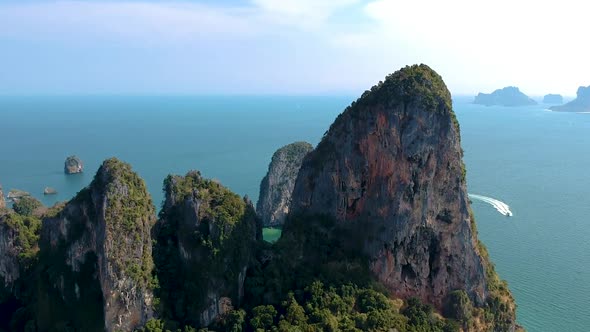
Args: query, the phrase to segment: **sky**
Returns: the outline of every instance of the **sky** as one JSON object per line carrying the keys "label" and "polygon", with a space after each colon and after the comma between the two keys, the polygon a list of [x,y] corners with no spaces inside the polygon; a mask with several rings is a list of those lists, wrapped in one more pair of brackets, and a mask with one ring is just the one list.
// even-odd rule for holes
{"label": "sky", "polygon": [[250,0],[213,1],[163,0],[67,0],[0,0],[0,94],[230,94],[339,95],[358,94],[405,65],[426,63],[441,75],[453,94],[473,94],[492,91],[505,86],[518,86],[523,92],[535,96],[556,92],[572,97],[580,85],[590,85],[590,47],[587,20],[590,4],[579,0],[546,1],[512,0]]}

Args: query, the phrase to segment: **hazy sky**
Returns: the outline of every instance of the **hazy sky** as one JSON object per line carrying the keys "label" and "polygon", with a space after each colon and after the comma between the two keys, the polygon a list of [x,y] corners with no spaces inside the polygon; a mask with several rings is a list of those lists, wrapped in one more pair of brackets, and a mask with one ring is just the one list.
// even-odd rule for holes
{"label": "hazy sky", "polygon": [[526,94],[539,95],[551,92],[574,96],[579,85],[590,85],[590,49],[588,19],[589,5],[583,0],[537,1],[501,0],[486,1],[470,0],[301,0],[153,1],[146,0],[104,1],[0,0],[0,94],[70,93],[259,94],[358,94],[406,64],[425,63],[440,73],[454,94],[471,94],[511,85],[519,86]]}

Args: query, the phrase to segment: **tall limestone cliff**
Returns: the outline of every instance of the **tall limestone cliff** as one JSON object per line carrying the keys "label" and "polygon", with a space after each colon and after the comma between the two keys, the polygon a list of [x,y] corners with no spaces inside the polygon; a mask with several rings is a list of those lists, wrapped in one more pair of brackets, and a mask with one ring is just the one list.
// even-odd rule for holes
{"label": "tall limestone cliff", "polygon": [[154,260],[160,287],[158,295],[162,304],[160,311],[166,319],[196,326],[207,326],[232,308],[239,306],[244,294],[244,282],[248,268],[253,261],[257,241],[261,240],[261,226],[251,202],[246,198],[241,198],[213,180],[204,179],[198,171],[192,171],[184,176],[170,176],[164,181],[165,201],[154,231]]}
{"label": "tall limestone cliff", "polygon": [[260,186],[260,193],[256,209],[258,214],[262,220],[264,226],[278,226],[282,225],[289,210],[291,196],[300,167],[305,156],[313,149],[312,145],[306,142],[296,142],[279,148],[273,155],[267,174],[263,179]]}
{"label": "tall limestone cliff", "polygon": [[515,305],[506,285],[499,280],[483,246],[479,243],[468,200],[458,123],[452,110],[451,96],[440,76],[425,64],[402,68],[366,92],[337,118],[316,148],[305,157],[293,191],[291,209],[283,233],[283,239],[304,234],[312,236],[313,230],[297,233],[295,220],[309,220],[318,215],[335,220],[340,233],[351,229],[353,236],[344,243],[350,252],[359,252],[367,257],[370,269],[377,280],[385,286],[393,296],[402,298],[417,297],[443,311],[456,292],[464,292],[475,307],[493,314],[493,320],[482,318],[478,330],[506,331],[515,329]]}
{"label": "tall limestone cliff", "polygon": [[28,215],[20,215],[12,210],[3,208],[0,212],[0,288],[10,290],[19,278],[22,272],[26,272],[31,267],[39,248],[38,243],[41,222],[38,216]]}
{"label": "tall limestone cliff", "polygon": [[38,242],[41,225],[41,221],[38,216],[30,215],[21,215],[9,209],[0,209],[0,331],[18,331],[27,330],[34,326],[33,318],[27,306],[33,296],[35,275],[35,262],[39,251]]}
{"label": "tall limestone cliff", "polygon": [[15,284],[20,277],[20,267],[18,259],[19,249],[17,243],[18,235],[13,227],[7,221],[6,211],[0,210],[0,331],[8,331],[10,327],[12,318],[15,312],[18,308],[17,300],[14,295]]}
{"label": "tall limestone cliff", "polygon": [[38,301],[36,309],[38,329],[43,330],[120,331],[131,331],[145,323],[152,315],[151,301],[152,245],[150,231],[156,220],[155,210],[144,182],[127,164],[113,158],[105,161],[99,169],[89,187],[85,188],[60,211],[56,211],[54,216],[45,219],[41,230],[38,293]]}
{"label": "tall limestone cliff", "polygon": [[12,291],[14,284],[20,277],[20,267],[18,258],[20,251],[18,243],[18,231],[10,221],[11,217],[8,211],[0,211],[0,302],[12,293]]}

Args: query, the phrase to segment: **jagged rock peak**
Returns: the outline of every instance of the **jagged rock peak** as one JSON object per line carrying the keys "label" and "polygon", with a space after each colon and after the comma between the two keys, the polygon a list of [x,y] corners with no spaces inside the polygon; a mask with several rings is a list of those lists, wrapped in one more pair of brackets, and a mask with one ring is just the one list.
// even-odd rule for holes
{"label": "jagged rock peak", "polygon": [[411,102],[421,106],[430,111],[445,113],[449,113],[452,106],[452,102],[451,95],[440,75],[425,64],[407,66],[396,72],[387,76],[384,81],[372,87],[370,91],[365,91],[361,97],[351,105],[351,109],[357,104],[376,103],[381,102],[385,103],[392,102],[403,102],[407,103]]}
{"label": "jagged rock peak", "polygon": [[[482,255],[468,201],[458,123],[452,110],[450,94],[440,76],[426,65],[404,67],[366,92],[337,118],[316,148],[305,157],[293,191],[291,208],[282,236],[288,240],[298,225],[291,226],[291,221],[321,215],[333,218],[341,228],[351,230],[355,239],[346,244],[367,257],[372,273],[394,296],[403,298],[416,297],[443,310],[452,291],[463,290],[476,306],[482,306],[491,298],[489,290],[492,281],[485,275],[497,277],[487,258]],[[514,327],[514,304],[506,288],[507,322],[505,326]]]}
{"label": "jagged rock peak", "polygon": [[313,149],[312,145],[306,142],[295,142],[282,147],[274,153],[266,175],[261,182],[260,189],[260,193],[257,205],[257,212],[265,226],[278,226],[282,225],[289,210],[291,196],[300,167],[304,157]]}
{"label": "jagged rock peak", "polygon": [[247,269],[253,261],[257,241],[261,239],[261,226],[251,202],[246,198],[240,197],[216,181],[203,178],[199,171],[191,171],[184,176],[170,175],[164,180],[165,201],[154,231],[156,243],[154,247],[154,258],[160,283],[161,300],[166,310],[161,313],[165,318],[196,326],[207,326],[241,302],[244,292],[244,283]]}
{"label": "jagged rock peak", "polygon": [[55,216],[44,220],[40,243],[41,249],[40,266],[52,272],[42,284],[37,311],[39,328],[44,329],[66,324],[81,330],[131,331],[145,323],[152,315],[151,273],[153,268],[151,230],[155,222],[155,209],[144,182],[131,168],[128,164],[113,158],[104,161],[89,187],[85,188],[60,211],[55,211]]}

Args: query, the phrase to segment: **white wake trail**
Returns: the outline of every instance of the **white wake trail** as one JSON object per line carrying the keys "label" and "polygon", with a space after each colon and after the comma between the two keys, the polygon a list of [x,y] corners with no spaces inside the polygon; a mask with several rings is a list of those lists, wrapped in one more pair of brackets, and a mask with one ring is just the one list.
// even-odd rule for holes
{"label": "white wake trail", "polygon": [[510,209],[509,205],[503,202],[493,198],[475,194],[468,194],[468,195],[471,199],[475,199],[489,204],[493,206],[497,211],[503,215],[508,216],[513,216],[513,214],[511,210]]}

